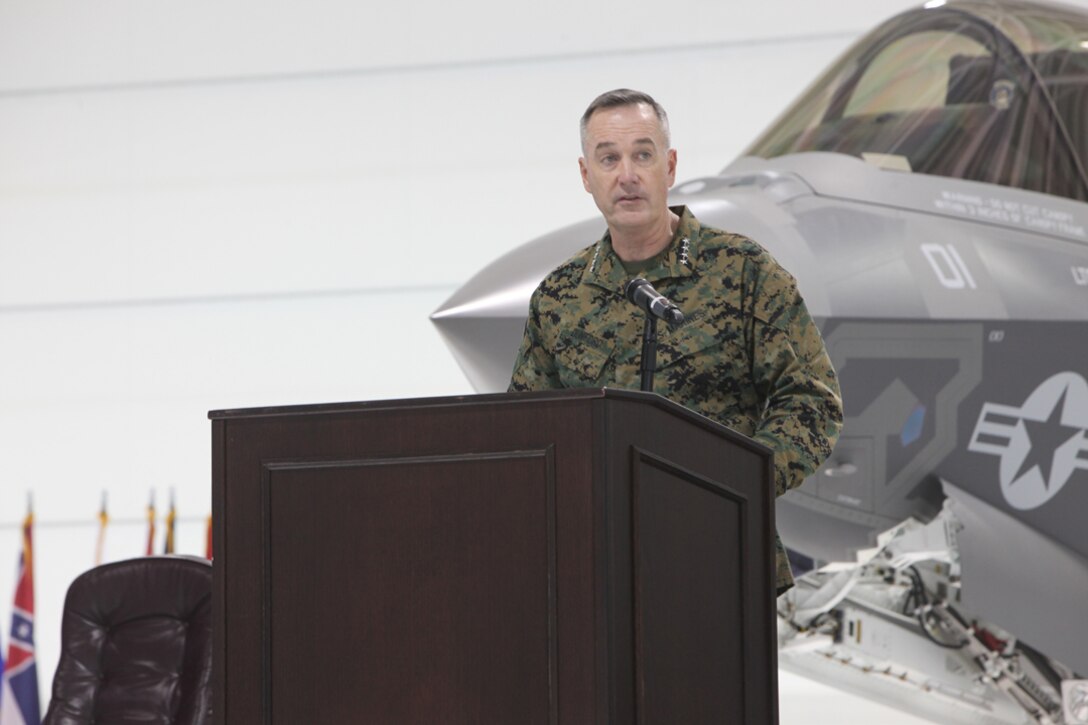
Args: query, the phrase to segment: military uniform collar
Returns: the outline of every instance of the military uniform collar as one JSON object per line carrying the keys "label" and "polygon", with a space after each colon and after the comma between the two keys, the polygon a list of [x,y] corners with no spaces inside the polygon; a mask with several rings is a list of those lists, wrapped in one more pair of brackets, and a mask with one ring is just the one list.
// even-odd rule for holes
{"label": "military uniform collar", "polygon": [[[698,238],[701,227],[698,221],[685,205],[669,208],[681,218],[659,266],[640,275],[652,283],[664,279],[686,277],[693,275],[695,255],[691,248]],[[593,248],[590,264],[583,277],[584,282],[622,294],[630,278],[612,246],[610,232],[606,232]]]}

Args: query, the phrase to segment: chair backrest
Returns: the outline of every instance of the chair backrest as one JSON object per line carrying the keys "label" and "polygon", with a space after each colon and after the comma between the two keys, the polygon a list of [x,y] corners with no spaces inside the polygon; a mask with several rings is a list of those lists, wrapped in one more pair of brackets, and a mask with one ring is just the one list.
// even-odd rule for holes
{"label": "chair backrest", "polygon": [[131,722],[178,725],[208,725],[211,721],[211,564],[207,560],[181,556],[150,556],[97,566],[76,578],[67,591],[62,624],[62,652],[53,683],[51,701],[42,725],[79,725],[94,723]]}

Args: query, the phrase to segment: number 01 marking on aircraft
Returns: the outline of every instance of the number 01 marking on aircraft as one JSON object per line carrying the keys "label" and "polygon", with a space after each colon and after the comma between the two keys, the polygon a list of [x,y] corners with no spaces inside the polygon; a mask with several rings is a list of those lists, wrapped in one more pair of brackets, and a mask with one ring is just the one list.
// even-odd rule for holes
{"label": "number 01 marking on aircraft", "polygon": [[978,289],[974,279],[959,253],[952,244],[945,244],[927,243],[920,246],[922,251],[942,286],[948,289]]}

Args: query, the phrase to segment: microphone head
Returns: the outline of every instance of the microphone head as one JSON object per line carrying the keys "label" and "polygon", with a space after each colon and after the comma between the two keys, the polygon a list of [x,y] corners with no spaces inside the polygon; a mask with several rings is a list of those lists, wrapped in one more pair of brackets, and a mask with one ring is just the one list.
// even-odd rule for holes
{"label": "microphone head", "polygon": [[626,286],[624,294],[627,300],[638,305],[635,298],[636,292],[642,287],[651,284],[643,278],[634,278]]}

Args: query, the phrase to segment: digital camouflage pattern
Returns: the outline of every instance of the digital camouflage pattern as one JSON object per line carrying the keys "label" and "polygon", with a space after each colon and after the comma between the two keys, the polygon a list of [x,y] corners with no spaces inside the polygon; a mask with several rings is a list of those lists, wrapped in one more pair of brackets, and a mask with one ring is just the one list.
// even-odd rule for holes
{"label": "digital camouflage pattern", "polygon": [[[837,378],[820,336],[798,292],[794,278],[756,243],[742,236],[702,226],[685,207],[675,207],[681,222],[658,267],[639,274],[683,311],[686,320],[674,330],[659,324],[655,392],[774,449],[777,496],[802,483],[830,454],[842,425],[842,407]],[[528,320],[510,384],[511,391],[582,387],[641,388],[640,361],[644,313],[623,296],[630,277],[606,236],[547,275],[532,295]],[[780,592],[793,582],[782,541],[777,539],[777,584]]]}

